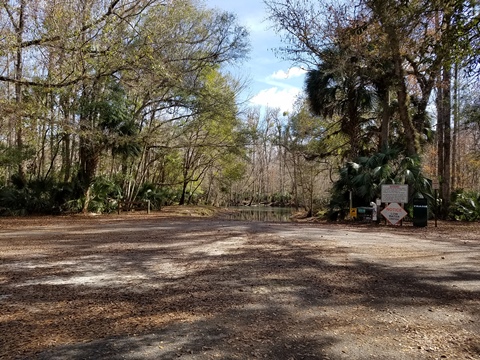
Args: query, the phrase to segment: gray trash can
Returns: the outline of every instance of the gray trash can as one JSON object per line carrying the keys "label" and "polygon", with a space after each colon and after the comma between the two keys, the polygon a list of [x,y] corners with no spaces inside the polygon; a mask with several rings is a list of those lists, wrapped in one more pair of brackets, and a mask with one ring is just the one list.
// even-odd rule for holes
{"label": "gray trash can", "polygon": [[423,198],[415,198],[417,199],[413,199],[413,225],[419,227],[423,227],[427,226],[428,214],[428,210],[427,199]]}

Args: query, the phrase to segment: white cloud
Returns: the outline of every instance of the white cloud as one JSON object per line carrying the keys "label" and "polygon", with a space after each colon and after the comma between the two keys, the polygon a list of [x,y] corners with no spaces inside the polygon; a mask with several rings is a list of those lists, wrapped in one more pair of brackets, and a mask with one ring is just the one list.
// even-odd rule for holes
{"label": "white cloud", "polygon": [[291,112],[293,108],[293,105],[297,97],[301,93],[302,89],[292,87],[284,89],[280,89],[277,87],[273,87],[271,88],[262,90],[249,101],[254,105],[258,105],[266,107],[275,108],[279,108],[283,112]]}
{"label": "white cloud", "polygon": [[294,78],[303,76],[303,75],[307,72],[299,67],[292,67],[294,68],[290,68],[287,72],[280,70],[270,75],[270,78],[275,79],[281,80]]}

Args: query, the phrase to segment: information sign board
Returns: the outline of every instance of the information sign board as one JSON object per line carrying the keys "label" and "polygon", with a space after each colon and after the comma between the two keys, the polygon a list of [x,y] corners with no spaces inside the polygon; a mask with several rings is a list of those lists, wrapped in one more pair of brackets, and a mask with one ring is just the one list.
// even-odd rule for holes
{"label": "information sign board", "polygon": [[408,203],[408,185],[388,184],[390,185],[382,185],[381,190],[381,201],[384,203]]}
{"label": "information sign board", "polygon": [[395,225],[403,219],[407,214],[407,212],[397,203],[390,203],[386,208],[382,210],[381,214],[385,217],[390,224]]}

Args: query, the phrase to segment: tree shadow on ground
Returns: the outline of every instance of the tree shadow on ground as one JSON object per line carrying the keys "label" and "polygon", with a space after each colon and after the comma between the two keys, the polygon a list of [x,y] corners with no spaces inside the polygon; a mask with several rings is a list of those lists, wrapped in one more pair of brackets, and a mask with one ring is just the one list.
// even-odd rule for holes
{"label": "tree shadow on ground", "polygon": [[[479,339],[480,271],[445,271],[440,265],[431,267],[435,272],[393,262],[390,266],[370,260],[352,258],[351,250],[332,246],[336,233],[331,229],[315,229],[316,237],[306,241],[307,233],[295,225],[284,234],[277,226],[251,225],[245,223],[178,220],[159,224],[132,222],[105,226],[86,235],[67,229],[52,244],[45,232],[29,239],[34,247],[41,243],[50,246],[40,257],[34,254],[17,256],[13,252],[1,262],[0,273],[2,277],[0,305],[3,316],[0,323],[2,358],[63,359],[256,359],[422,359],[451,355],[479,356]],[[442,348],[441,342],[451,342],[453,332],[458,345]],[[476,284],[468,289],[453,286],[459,281]],[[477,265],[473,256],[465,268],[472,269]],[[431,333],[431,340],[421,337]]]}

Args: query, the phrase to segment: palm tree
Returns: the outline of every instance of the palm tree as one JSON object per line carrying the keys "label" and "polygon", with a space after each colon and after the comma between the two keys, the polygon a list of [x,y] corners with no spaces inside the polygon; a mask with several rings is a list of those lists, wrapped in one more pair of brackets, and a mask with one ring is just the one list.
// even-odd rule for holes
{"label": "palm tree", "polygon": [[306,76],[305,87],[311,110],[316,115],[331,118],[339,118],[341,131],[350,138],[350,146],[348,158],[353,159],[359,156],[366,144],[362,138],[367,124],[372,119],[366,115],[373,110],[375,92],[366,77],[362,76],[361,66],[355,57],[348,58],[344,50],[339,48],[325,50],[322,54],[322,61],[315,70],[309,71]]}

